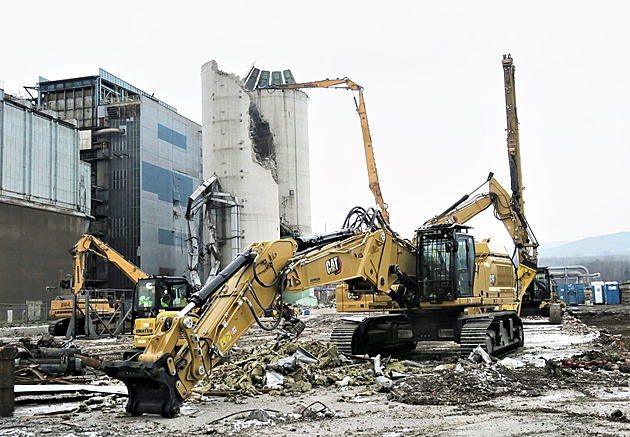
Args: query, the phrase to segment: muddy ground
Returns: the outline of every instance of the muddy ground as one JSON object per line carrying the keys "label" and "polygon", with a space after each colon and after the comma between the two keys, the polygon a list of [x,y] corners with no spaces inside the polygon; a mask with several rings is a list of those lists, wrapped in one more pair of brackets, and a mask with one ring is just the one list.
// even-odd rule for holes
{"label": "muddy ground", "polygon": [[[307,327],[298,344],[276,343],[273,336],[256,327],[240,340],[230,363],[216,368],[212,379],[199,385],[199,392],[184,405],[180,416],[172,420],[150,415],[134,417],[124,412],[126,396],[111,394],[56,394],[17,397],[14,417],[0,419],[0,436],[29,436],[208,435],[271,436],[300,435],[323,436],[527,436],[531,435],[572,436],[618,436],[630,434],[630,363],[626,361],[625,340],[630,338],[630,307],[619,306],[599,307],[577,307],[566,317],[562,326],[548,324],[545,318],[525,318],[525,347],[502,360],[487,363],[478,355],[473,361],[461,359],[455,344],[421,344],[414,354],[395,360],[382,359],[383,378],[378,375],[374,360],[346,361],[328,349],[328,336],[339,316],[329,309],[320,309],[304,317]],[[264,365],[292,356],[297,345],[321,359],[319,365],[299,363],[292,369],[285,369],[283,388],[264,388]],[[129,345],[129,338],[76,341],[86,352],[105,358],[113,358]],[[88,375],[92,385],[115,383],[105,378]]]}

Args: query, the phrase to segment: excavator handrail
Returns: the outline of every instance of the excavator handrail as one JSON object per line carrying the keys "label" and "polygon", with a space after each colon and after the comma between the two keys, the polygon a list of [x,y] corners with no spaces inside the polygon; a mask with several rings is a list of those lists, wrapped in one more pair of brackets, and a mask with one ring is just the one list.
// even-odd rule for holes
{"label": "excavator handrail", "polygon": [[347,78],[329,79],[301,83],[273,85],[264,89],[293,89],[316,88],[324,88],[347,89],[354,91],[358,91],[358,96],[359,102],[357,103],[355,98],[355,105],[360,118],[369,182],[369,187],[373,194],[377,204],[381,210],[385,222],[389,224],[389,214],[387,210],[388,206],[384,201],[377,172],[370,130],[368,122],[363,92],[363,87]]}

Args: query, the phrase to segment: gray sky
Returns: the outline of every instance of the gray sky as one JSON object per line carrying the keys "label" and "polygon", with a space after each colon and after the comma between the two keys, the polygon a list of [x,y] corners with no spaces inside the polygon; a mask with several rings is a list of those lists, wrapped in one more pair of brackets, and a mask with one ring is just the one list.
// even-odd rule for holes
{"label": "gray sky", "polygon": [[[388,1],[351,1],[325,4],[309,2],[115,1],[104,3],[77,1],[26,1],[3,5],[0,78],[7,93],[21,92],[23,85],[34,85],[40,75],[51,80],[97,74],[100,67],[176,107],[182,115],[201,123],[200,65],[214,58],[221,70],[243,76],[252,63],[269,71],[290,68],[298,82],[346,76],[363,86],[381,186],[394,229],[410,239],[415,228],[483,182],[490,170],[504,187],[509,188],[502,55],[511,52],[516,68],[516,88],[527,218],[540,242],[565,241],[629,230],[630,203],[628,199],[630,141],[626,127],[630,120],[630,61],[626,52],[630,36],[626,1],[539,1],[517,2],[493,1]],[[367,178],[360,126],[350,91],[308,90],[313,232],[338,229],[350,207],[374,205]],[[511,240],[489,210],[471,221],[475,234],[508,245]]]}

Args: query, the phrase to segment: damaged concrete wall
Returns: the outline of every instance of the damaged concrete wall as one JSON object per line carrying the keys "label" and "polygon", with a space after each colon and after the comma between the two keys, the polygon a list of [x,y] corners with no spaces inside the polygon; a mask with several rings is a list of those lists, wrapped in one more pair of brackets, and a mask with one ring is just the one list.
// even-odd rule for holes
{"label": "damaged concrete wall", "polygon": [[308,132],[307,94],[299,90],[281,90],[257,89],[250,93],[252,101],[269,124],[273,138],[276,166],[276,180],[278,184],[280,216],[285,224],[301,235],[311,235],[311,211]]}
{"label": "damaged concrete wall", "polygon": [[[279,238],[279,220],[278,187],[271,170],[275,167],[273,152],[269,142],[265,143],[268,147],[262,147],[255,151],[250,132],[250,99],[248,93],[242,86],[238,77],[220,71],[215,60],[202,65],[202,117],[203,139],[203,164],[204,180],[213,174],[218,176],[223,190],[239,198],[241,205],[240,213],[241,218],[242,248],[256,241],[275,239]],[[223,266],[231,257],[231,245],[229,240],[222,250]],[[266,138],[262,129],[259,133],[262,140]],[[231,224],[226,224],[227,229],[231,229]]]}

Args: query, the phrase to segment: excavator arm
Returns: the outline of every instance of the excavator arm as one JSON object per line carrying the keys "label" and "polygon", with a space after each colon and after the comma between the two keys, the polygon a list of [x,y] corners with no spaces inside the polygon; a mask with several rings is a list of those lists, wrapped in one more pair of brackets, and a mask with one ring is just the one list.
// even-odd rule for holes
{"label": "excavator arm", "polygon": [[424,223],[423,227],[427,228],[433,226],[447,224],[464,224],[493,205],[495,217],[502,222],[506,230],[509,234],[514,244],[518,257],[519,266],[517,272],[517,277],[524,291],[535,277],[537,266],[537,251],[538,243],[524,216],[520,211],[520,206],[500,184],[490,172],[486,182],[488,186],[488,191],[474,196],[466,195],[441,214],[436,216]]}
{"label": "excavator arm", "polygon": [[120,254],[101,240],[94,236],[89,234],[84,234],[81,238],[70,251],[74,260],[74,281],[72,288],[74,294],[80,294],[84,287],[87,258],[89,254],[93,254],[102,258],[113,264],[117,267],[135,284],[138,280],[150,276],[128,261]]}
{"label": "excavator arm", "polygon": [[364,148],[369,180],[369,186],[382,213],[384,220],[389,224],[389,215],[387,210],[388,206],[384,201],[380,186],[375,160],[370,131],[363,94],[363,88],[348,78],[341,78],[339,79],[330,79],[301,83],[277,85],[272,86],[271,88],[284,89],[325,88],[347,89],[358,92],[358,104],[355,99],[356,108],[360,118]]}
{"label": "excavator arm", "polygon": [[[416,260],[413,247],[384,228],[369,230],[355,230],[349,229],[324,236],[292,240],[288,239],[255,243],[237,257],[215,278],[192,296],[188,305],[174,317],[157,317],[155,333],[143,353],[130,360],[106,363],[104,369],[107,374],[121,380],[127,385],[129,393],[127,411],[133,414],[152,413],[171,418],[178,414],[180,405],[189,396],[197,382],[204,378],[243,334],[255,323],[268,330],[274,329],[280,325],[280,317],[269,327],[260,320],[266,311],[282,306],[282,293],[301,291],[316,285],[332,284],[341,281],[358,282],[376,292],[387,292],[398,279],[397,270],[414,271]],[[185,345],[177,348],[179,337],[187,339]],[[191,313],[195,307],[201,309],[197,316]]]}
{"label": "excavator arm", "polygon": [[517,278],[521,287],[521,293],[525,291],[536,275],[537,267],[537,253],[538,243],[525,218],[524,206],[519,134],[516,107],[514,68],[512,57],[508,55],[503,57],[504,82],[506,106],[508,156],[512,195],[501,186],[491,172],[487,178],[488,192],[473,197],[466,195],[445,211],[425,223],[425,227],[442,224],[465,223],[492,205],[494,209],[495,217],[502,221],[514,244],[518,255],[518,263]]}

